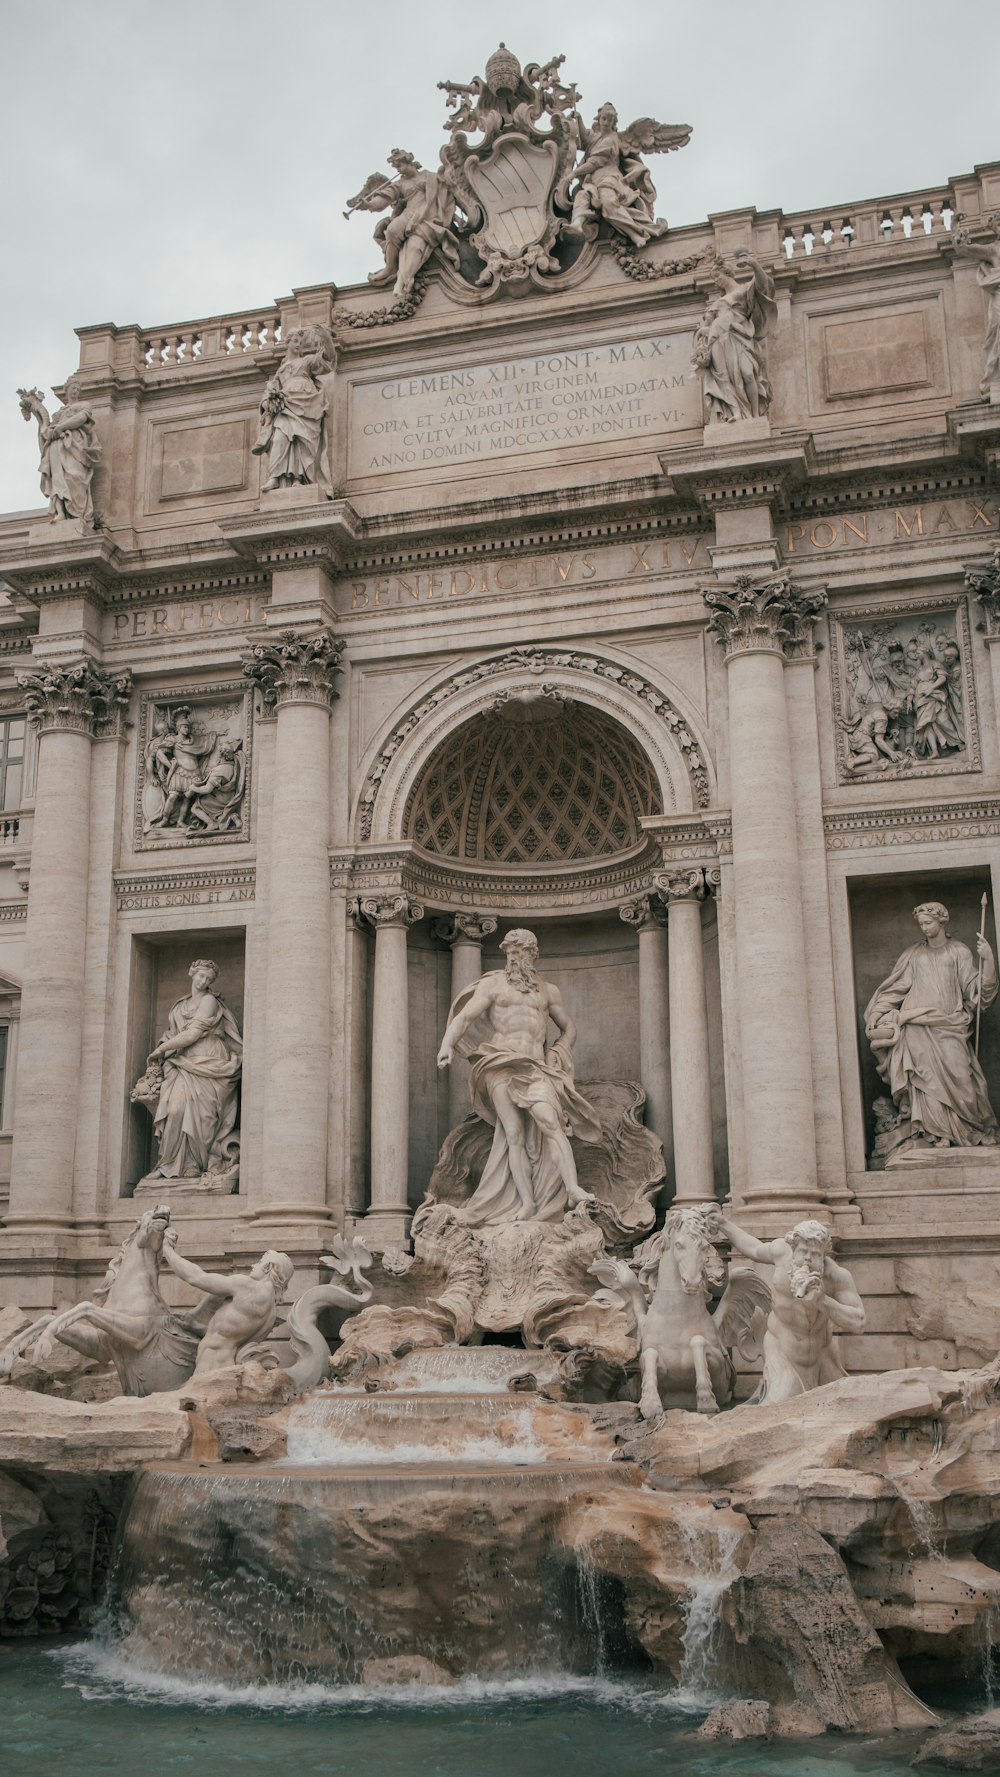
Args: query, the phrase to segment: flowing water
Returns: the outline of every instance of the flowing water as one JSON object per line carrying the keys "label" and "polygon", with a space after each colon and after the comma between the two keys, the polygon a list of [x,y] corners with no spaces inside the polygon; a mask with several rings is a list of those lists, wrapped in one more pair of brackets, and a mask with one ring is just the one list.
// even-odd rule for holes
{"label": "flowing water", "polygon": [[[720,1612],[742,1532],[707,1503],[650,1495],[632,1466],[609,1461],[613,1443],[589,1419],[507,1387],[512,1374],[529,1366],[543,1382],[544,1355],[489,1348],[416,1354],[383,1370],[375,1394],[358,1387],[318,1390],[290,1414],[287,1460],[271,1465],[160,1464],[141,1473],[123,1518],[104,1619],[89,1642],[67,1649],[0,1645],[0,1771],[4,1777],[89,1777],[120,1768],[126,1751],[142,1777],[294,1771],[297,1777],[368,1770],[380,1777],[550,1777],[663,1772],[673,1760],[688,1776],[891,1777],[909,1768],[903,1741],[732,1747],[693,1738],[698,1716],[726,1694]],[[620,1554],[646,1535],[656,1542],[655,1565],[684,1600],[679,1684],[655,1677],[632,1632]]]}
{"label": "flowing water", "polygon": [[494,1777],[661,1777],[673,1768],[688,1777],[905,1777],[915,1744],[900,1736],[887,1741],[840,1736],[831,1741],[758,1745],[699,1741],[693,1734],[700,1716],[680,1707],[668,1689],[632,1681],[566,1677],[499,1683],[472,1681],[452,1688],[305,1685],[231,1686],[144,1673],[98,1643],[54,1650],[18,1643],[0,1645],[0,1768],[6,1777],[104,1777],[104,1773],[134,1771],[144,1777],[270,1777],[284,1771],[311,1777]]}

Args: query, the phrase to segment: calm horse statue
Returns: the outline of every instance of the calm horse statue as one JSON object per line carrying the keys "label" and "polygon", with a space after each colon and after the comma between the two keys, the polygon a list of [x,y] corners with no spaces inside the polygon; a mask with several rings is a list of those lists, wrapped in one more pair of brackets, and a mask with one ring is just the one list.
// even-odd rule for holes
{"label": "calm horse statue", "polygon": [[770,1290],[750,1269],[731,1271],[725,1291],[714,1313],[709,1310],[708,1297],[726,1284],[727,1268],[715,1244],[720,1237],[711,1206],[693,1206],[671,1210],[662,1231],[638,1247],[633,1263],[611,1259],[598,1260],[589,1268],[609,1290],[597,1294],[629,1309],[639,1338],[642,1387],[639,1410],[644,1418],[656,1417],[667,1407],[692,1408],[711,1415],[732,1399],[736,1371],[728,1349],[735,1345],[749,1358],[748,1343],[760,1334],[770,1305]]}
{"label": "calm horse statue", "polygon": [[94,1300],[85,1301],[33,1328],[44,1335],[36,1355],[42,1357],[54,1338],[85,1355],[116,1367],[124,1395],[141,1396],[177,1389],[191,1376],[208,1314],[219,1304],[209,1296],[187,1316],[169,1307],[159,1293],[158,1276],[163,1238],[170,1221],[169,1206],[158,1205],[143,1214],[111,1263]]}

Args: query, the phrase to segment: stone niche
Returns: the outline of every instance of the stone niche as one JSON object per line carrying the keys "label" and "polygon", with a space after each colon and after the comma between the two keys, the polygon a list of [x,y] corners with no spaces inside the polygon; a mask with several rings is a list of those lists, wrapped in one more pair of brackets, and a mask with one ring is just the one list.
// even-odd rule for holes
{"label": "stone niche", "polygon": [[[942,901],[950,911],[950,935],[968,946],[974,955],[981,914],[981,894],[989,894],[986,935],[996,955],[998,946],[990,874],[987,868],[857,877],[848,884],[856,1006],[856,1026],[864,1107],[866,1168],[872,1172],[884,1164],[875,1152],[876,1132],[875,1102],[888,1096],[888,1088],[879,1077],[864,1028],[864,1010],[872,995],[906,949],[921,939],[912,910],[924,901]],[[979,1058],[985,1074],[994,1110],[1000,1113],[1000,1000],[982,1014]],[[997,1157],[996,1148],[981,1151]]]}
{"label": "stone niche", "polygon": [[[134,937],[132,942],[128,1022],[127,1077],[123,1084],[123,1101],[126,1123],[123,1147],[124,1159],[120,1195],[129,1198],[157,1160],[151,1111],[142,1104],[130,1102],[131,1089],[145,1072],[148,1055],[167,1030],[171,1006],[191,992],[189,970],[195,959],[212,959],[220,969],[215,988],[234,1018],[242,1036],[244,1029],[245,967],[246,934],[243,928],[225,927]],[[162,1199],[169,1201],[182,1181],[163,1180]],[[188,1191],[198,1183],[193,1179],[183,1188]]]}
{"label": "stone niche", "polygon": [[[524,925],[535,931],[541,950],[539,969],[543,978],[557,985],[577,1029],[573,1066],[577,1082],[641,1082],[638,1010],[639,982],[638,944],[635,933],[620,920],[616,906],[605,914],[543,919],[526,908],[519,915],[497,913],[498,927],[482,947],[483,972],[502,969],[506,961],[498,945],[511,928]],[[409,1176],[412,1207],[420,1202],[450,1127],[448,1074],[436,1068],[436,1054],[446,1026],[451,994],[451,959],[447,946],[434,936],[431,916],[414,925],[408,937],[410,1060],[410,1133]],[[728,1181],[717,927],[710,916],[704,926],[705,962],[710,1031],[714,1144],[717,1177]],[[669,1130],[654,1131],[669,1151]],[[374,945],[369,952],[369,995]]]}

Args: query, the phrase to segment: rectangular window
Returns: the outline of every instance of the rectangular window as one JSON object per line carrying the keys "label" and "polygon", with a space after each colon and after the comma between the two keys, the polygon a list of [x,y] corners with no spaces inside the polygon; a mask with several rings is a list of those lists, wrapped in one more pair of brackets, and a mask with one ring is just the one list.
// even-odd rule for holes
{"label": "rectangular window", "polygon": [[24,715],[0,719],[0,811],[16,811],[21,805],[23,764],[24,760],[25,722]]}

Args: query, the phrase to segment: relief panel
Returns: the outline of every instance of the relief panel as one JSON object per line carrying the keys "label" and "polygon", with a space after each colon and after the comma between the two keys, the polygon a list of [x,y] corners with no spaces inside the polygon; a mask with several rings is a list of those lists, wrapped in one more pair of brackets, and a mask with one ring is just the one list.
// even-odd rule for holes
{"label": "relief panel", "polygon": [[252,728],[249,693],[239,682],[144,694],[140,701],[139,754],[136,789],[134,842],[137,849],[248,839]]}
{"label": "relief panel", "polygon": [[981,763],[978,722],[971,658],[968,610],[964,599],[916,600],[904,607],[875,605],[842,610],[831,616],[831,652],[838,777],[842,783],[927,776],[980,769]]}

